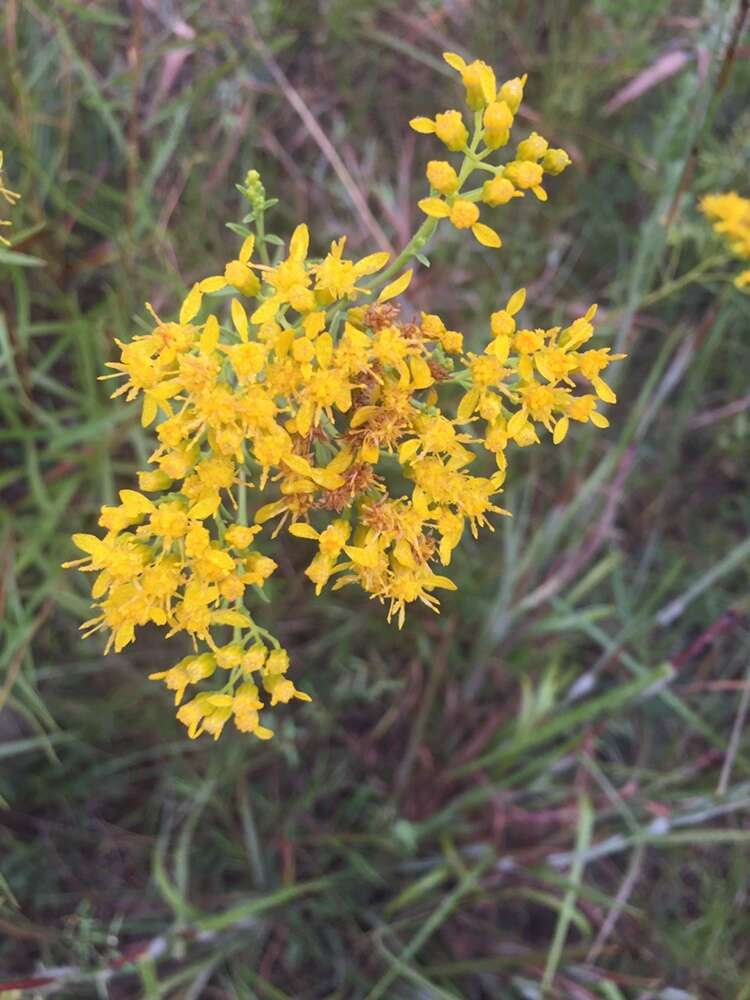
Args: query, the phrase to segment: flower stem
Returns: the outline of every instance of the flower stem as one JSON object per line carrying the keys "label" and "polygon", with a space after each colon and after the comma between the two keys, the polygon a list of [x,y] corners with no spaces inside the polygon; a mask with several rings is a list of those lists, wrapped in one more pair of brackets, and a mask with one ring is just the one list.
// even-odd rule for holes
{"label": "flower stem", "polygon": [[[427,245],[434,234],[439,220],[432,217],[427,217],[395,260],[382,272],[378,276],[372,287],[376,288],[383,285],[402,269],[409,259],[422,251]],[[475,115],[474,132],[470,145],[466,149],[464,160],[459,173],[459,181],[458,192],[464,182],[477,166],[488,167],[479,162],[479,157],[486,154],[477,155],[476,151],[483,135],[481,112]]]}

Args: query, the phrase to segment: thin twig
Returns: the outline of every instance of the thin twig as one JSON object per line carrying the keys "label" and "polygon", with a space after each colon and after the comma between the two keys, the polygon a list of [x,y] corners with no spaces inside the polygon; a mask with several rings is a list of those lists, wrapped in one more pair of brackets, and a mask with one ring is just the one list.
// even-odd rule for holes
{"label": "thin twig", "polygon": [[693,429],[705,427],[722,420],[736,415],[750,408],[750,394],[719,407],[704,412],[696,415],[689,419],[687,424],[688,428]]}
{"label": "thin twig", "polygon": [[594,964],[601,953],[626,907],[630,897],[640,876],[645,846],[641,844],[635,848],[626,874],[609,911],[586,958],[586,964]]}
{"label": "thin twig", "polygon": [[724,796],[728,789],[733,765],[738,751],[750,704],[750,665],[745,676],[745,686],[741,695],[739,704],[717,788],[717,795]]}

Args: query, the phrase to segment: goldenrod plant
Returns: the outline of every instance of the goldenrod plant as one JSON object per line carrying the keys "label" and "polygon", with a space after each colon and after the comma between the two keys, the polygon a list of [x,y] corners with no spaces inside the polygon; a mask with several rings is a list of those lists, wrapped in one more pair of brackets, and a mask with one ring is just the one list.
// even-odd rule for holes
{"label": "goldenrod plant", "polygon": [[[7,188],[3,177],[4,163],[4,155],[3,150],[0,150],[0,196],[11,206],[15,205],[20,197],[19,193]],[[4,219],[0,221],[0,226],[6,227],[12,225],[11,220]],[[0,234],[0,243],[9,246],[10,244],[8,240]]]}
{"label": "goldenrod plant", "polygon": [[[740,260],[746,261],[750,260],[750,200],[741,196],[735,191],[722,194],[711,194],[704,197],[700,203],[702,211],[712,223],[714,229],[727,243],[732,254]],[[741,290],[750,287],[750,268],[746,268],[734,277],[734,285]]]}
{"label": "goldenrod plant", "polygon": [[[492,159],[509,144],[526,77],[498,85],[491,67],[447,53],[444,58],[461,76],[470,118],[454,109],[410,122],[415,131],[433,135],[457,159],[428,161],[429,195],[418,203],[427,218],[394,261],[383,251],[350,260],[342,236],[322,257],[311,252],[307,225],[297,225],[285,251],[270,259],[278,241],[265,230],[269,201],[258,173],[251,171],[240,188],[250,207],[239,231],[244,240],[221,274],[208,276],[191,287],[175,321],[163,320],[148,306],[154,329],[119,345],[120,360],[109,364],[118,397],[141,398],[143,426],[156,425],[156,445],[136,489],[122,489],[118,506],[103,506],[99,523],[105,534],[73,536],[85,557],[67,564],[98,575],[93,587],[96,615],[84,625],[86,632],[109,631],[108,649],[121,650],[134,640],[136,627],[154,623],[170,635],[188,632],[195,652],[168,669],[149,675],[175,692],[177,715],[192,738],[207,732],[217,739],[228,721],[263,740],[273,735],[259,713],[267,707],[309,697],[289,678],[289,655],[245,606],[248,590],[261,588],[278,566],[260,540],[284,530],[316,549],[305,572],[317,591],[357,584],[386,607],[387,618],[402,626],[407,606],[418,600],[437,612],[437,591],[456,589],[446,570],[466,528],[474,535],[505,511],[497,502],[513,450],[538,443],[545,434],[562,443],[572,422],[608,426],[600,405],[615,403],[615,394],[601,376],[615,356],[606,348],[590,348],[595,305],[566,327],[527,328],[518,321],[527,294],[520,288],[486,320],[487,340],[481,354],[464,350],[464,336],[433,313],[410,314],[400,300],[426,247],[443,218],[492,249],[502,246],[498,232],[479,217],[531,193],[545,202],[544,180],[569,166],[569,156],[533,131],[503,164]],[[491,456],[489,475],[471,471],[482,450]],[[197,693],[182,704],[188,687]]]}

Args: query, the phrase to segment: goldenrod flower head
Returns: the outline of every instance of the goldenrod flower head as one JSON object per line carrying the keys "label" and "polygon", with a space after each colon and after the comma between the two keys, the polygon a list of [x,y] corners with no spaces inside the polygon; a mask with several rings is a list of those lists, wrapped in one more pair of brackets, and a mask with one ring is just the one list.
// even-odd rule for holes
{"label": "goldenrod flower head", "polygon": [[[250,173],[242,190],[253,211],[244,220],[256,225],[224,266],[189,288],[174,322],[165,322],[148,306],[154,328],[122,344],[105,377],[120,382],[113,395],[142,400],[142,424],[156,426],[150,468],[138,474],[139,490],[122,489],[118,503],[101,508],[101,536],[77,533],[73,540],[84,556],[65,565],[96,574],[92,590],[95,612],[83,629],[109,633],[106,649],[123,650],[142,626],[157,625],[169,636],[186,633],[195,653],[150,676],[175,693],[178,718],[192,739],[207,733],[215,739],[230,725],[263,741],[274,736],[266,715],[281,706],[311,698],[292,681],[289,653],[256,619],[245,603],[254,588],[263,589],[278,567],[271,547],[281,531],[311,550],[304,573],[317,592],[356,585],[385,606],[386,617],[400,626],[414,601],[438,612],[438,592],[456,588],[444,571],[467,528],[474,536],[505,512],[497,502],[514,448],[533,446],[546,431],[559,444],[573,422],[607,426],[599,407],[616,400],[604,377],[609,364],[623,356],[587,346],[593,335],[594,307],[564,328],[517,328],[526,293],[521,288],[491,313],[485,348],[465,354],[463,336],[432,311],[405,317],[398,299],[410,289],[414,271],[406,262],[419,255],[440,219],[491,247],[501,247],[500,237],[479,215],[531,192],[544,199],[543,176],[564,170],[569,157],[535,133],[520,142],[514,161],[492,165],[489,155],[508,141],[526,77],[505,82],[498,93],[494,73],[486,64],[447,54],[445,59],[460,73],[475,123],[471,139],[461,112],[453,110],[410,122],[418,133],[433,134],[463,161],[429,160],[425,173],[433,191],[417,204],[427,217],[407,249],[392,265],[385,251],[350,259],[343,236],[317,257],[306,224],[296,226],[286,247],[261,224],[268,202],[259,176]],[[472,466],[483,449],[493,457],[495,474],[479,475]],[[721,218],[731,218],[736,239],[738,210],[734,202]],[[483,185],[464,187],[481,166]]]}
{"label": "goldenrod flower head", "polygon": [[460,198],[453,198],[446,202],[436,198],[421,199],[418,204],[421,210],[427,215],[435,219],[448,218],[457,229],[470,229],[478,241],[486,246],[499,248],[502,244],[499,234],[490,227],[478,221],[479,217],[479,209],[476,203]]}
{"label": "goldenrod flower head", "polygon": [[409,124],[416,131],[422,134],[434,134],[446,145],[449,150],[456,152],[465,148],[469,135],[460,112],[456,110],[449,110],[444,112],[437,114],[434,120],[426,117],[418,117],[411,120]]}
{"label": "goldenrod flower head", "polygon": [[543,175],[543,169],[539,164],[525,160],[515,160],[506,165],[504,172],[504,177],[509,180],[519,188],[524,189],[532,189],[538,186],[541,182]]}
{"label": "goldenrod flower head", "polygon": [[494,101],[486,107],[483,115],[484,135],[484,140],[488,149],[495,150],[505,145],[509,141],[511,128],[514,120],[514,115],[505,101]]}
{"label": "goldenrod flower head", "polygon": [[469,134],[460,111],[445,111],[435,117],[435,134],[453,153],[463,149],[466,144]]}
{"label": "goldenrod flower head", "polygon": [[510,180],[504,177],[497,176],[488,181],[484,182],[482,190],[482,200],[491,207],[496,207],[506,204],[516,197],[522,197],[522,193],[518,191]]}
{"label": "goldenrod flower head", "polygon": [[426,174],[427,178],[431,185],[440,193],[444,195],[450,195],[458,188],[459,184],[458,175],[452,165],[445,161],[440,161],[432,160],[427,163]]}
{"label": "goldenrod flower head", "polygon": [[[701,210],[713,223],[713,228],[727,243],[733,255],[742,260],[750,260],[750,199],[740,196],[736,191],[723,194],[713,194],[705,196],[700,203]],[[735,277],[734,284],[738,290],[743,290],[750,285],[750,271],[744,270]]]}
{"label": "goldenrod flower head", "polygon": [[[19,193],[11,190],[5,186],[3,178],[4,152],[0,149],[0,196],[11,206],[15,205],[20,197]],[[0,226],[8,226],[12,224],[9,220],[0,220]],[[0,243],[9,245],[9,241],[0,235]]]}
{"label": "goldenrod flower head", "polygon": [[435,120],[435,132],[438,138],[452,151],[460,151],[465,147],[468,139],[468,132],[460,112],[455,110],[451,110],[437,114]]}
{"label": "goldenrod flower head", "polygon": [[475,60],[468,64],[458,54],[447,52],[442,55],[446,62],[461,75],[466,91],[467,106],[474,111],[480,110],[495,99],[496,91],[496,81],[494,72],[491,67],[481,60]]}
{"label": "goldenrod flower head", "polygon": [[554,176],[558,175],[571,164],[571,160],[568,154],[564,149],[558,148],[552,148],[547,150],[542,159],[542,165],[544,172]]}
{"label": "goldenrod flower head", "polygon": [[522,161],[527,160],[535,162],[541,159],[545,154],[549,147],[547,140],[534,131],[531,135],[520,143],[517,150],[517,159]]}
{"label": "goldenrod flower head", "polygon": [[523,94],[527,76],[524,74],[523,76],[514,78],[503,83],[499,91],[498,96],[499,100],[504,101],[509,107],[512,114],[516,114],[523,98]]}
{"label": "goldenrod flower head", "polygon": [[479,209],[477,205],[464,199],[458,199],[452,203],[450,210],[450,221],[456,228],[461,229],[471,228],[479,219]]}

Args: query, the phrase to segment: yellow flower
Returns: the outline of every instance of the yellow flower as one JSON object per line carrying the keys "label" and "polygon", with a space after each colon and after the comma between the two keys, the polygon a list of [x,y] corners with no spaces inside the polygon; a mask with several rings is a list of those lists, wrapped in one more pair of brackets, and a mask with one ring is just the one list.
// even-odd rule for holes
{"label": "yellow flower", "polygon": [[414,130],[423,134],[434,134],[452,151],[460,151],[464,149],[468,140],[468,132],[460,112],[456,110],[449,110],[442,113],[437,114],[434,120],[424,117],[419,117],[411,120],[410,125]]}
{"label": "yellow flower", "polygon": [[516,114],[523,98],[524,87],[528,76],[525,73],[523,76],[514,78],[503,83],[498,93],[498,98],[506,103],[514,115]]}
{"label": "yellow flower", "polygon": [[542,160],[542,165],[544,172],[554,176],[559,174],[569,166],[571,162],[569,155],[564,149],[559,148],[547,149]]}
{"label": "yellow flower", "polygon": [[506,204],[512,199],[516,197],[523,197],[522,192],[518,191],[510,180],[504,177],[497,176],[484,183],[482,190],[482,200],[491,207],[495,207]]}
{"label": "yellow flower", "polygon": [[539,200],[543,201],[547,199],[546,193],[540,184],[543,178],[543,169],[541,165],[529,160],[515,160],[505,165],[503,176],[516,187],[522,190],[531,190]]}
{"label": "yellow flower", "polygon": [[[7,188],[3,179],[3,171],[4,155],[2,150],[0,150],[0,196],[11,206],[15,205],[20,197],[20,194]],[[10,226],[12,223],[8,220],[0,220],[0,226]],[[8,240],[0,235],[0,244],[10,245]]]}
{"label": "yellow flower", "polygon": [[203,293],[215,292],[230,286],[246,296],[253,297],[257,295],[261,287],[259,278],[251,269],[249,265],[254,247],[255,238],[250,236],[244,240],[237,257],[226,264],[223,274],[209,277],[199,283],[199,290]]}
{"label": "yellow flower", "polygon": [[479,221],[479,209],[476,204],[465,199],[457,198],[449,202],[436,198],[425,198],[418,203],[421,210],[428,216],[438,219],[447,218],[457,229],[470,229],[477,240],[485,246],[498,248],[502,245],[502,241],[498,233],[490,227]]}
{"label": "yellow flower", "polygon": [[530,136],[519,144],[517,151],[517,159],[521,161],[529,161],[536,162],[543,158],[549,147],[548,141],[534,131]]}
{"label": "yellow flower", "polygon": [[329,253],[320,264],[314,265],[309,269],[315,276],[315,289],[318,301],[327,304],[341,299],[354,297],[359,290],[356,282],[362,277],[374,274],[386,265],[390,256],[387,252],[373,254],[355,262],[343,258],[343,254],[346,238],[342,237],[339,241],[333,242]]}
{"label": "yellow flower", "polygon": [[[741,197],[736,191],[723,194],[713,194],[705,196],[700,202],[700,206],[705,215],[712,221],[714,230],[726,240],[733,254],[741,259],[750,259],[750,199]],[[738,287],[743,287],[746,282],[743,278]]]}
{"label": "yellow flower", "polygon": [[430,160],[427,165],[426,172],[427,178],[431,185],[440,193],[444,195],[449,195],[455,192],[459,185],[458,175],[452,165],[445,161]]}
{"label": "yellow flower", "polygon": [[483,115],[484,135],[484,140],[488,149],[495,150],[505,145],[509,141],[511,128],[513,124],[514,116],[508,105],[505,101],[494,101],[486,107]]}
{"label": "yellow flower", "polygon": [[459,72],[466,89],[467,106],[474,111],[480,110],[495,99],[496,91],[496,81],[494,72],[490,66],[480,60],[475,60],[468,64],[459,55],[449,52],[443,53],[443,58],[451,67]]}
{"label": "yellow flower", "polygon": [[[322,258],[310,257],[310,233],[303,223],[294,228],[287,251],[254,263],[252,235],[220,272],[195,283],[182,302],[175,322],[165,322],[147,305],[155,324],[150,332],[123,343],[107,377],[121,380],[114,396],[143,400],[142,424],[156,424],[150,466],[138,474],[138,490],[126,489],[99,513],[99,533],[73,536],[84,556],[65,565],[93,574],[93,617],[82,626],[86,634],[107,632],[105,652],[124,649],[145,625],[163,629],[167,637],[187,632],[195,653],[151,676],[176,694],[177,717],[192,739],[207,733],[216,740],[232,721],[236,730],[266,741],[274,735],[265,714],[291,702],[311,700],[290,677],[290,655],[254,618],[246,604],[253,588],[262,589],[277,568],[276,559],[254,548],[258,537],[283,531],[315,543],[315,553],[303,573],[318,593],[332,580],[334,590],[356,584],[385,607],[387,618],[401,625],[415,600],[438,612],[437,591],[456,589],[444,572],[467,526],[475,536],[505,512],[496,502],[515,448],[538,444],[542,427],[558,445],[574,422],[608,425],[598,406],[616,401],[602,375],[619,356],[604,347],[590,348],[595,306],[565,327],[517,329],[516,318],[527,297],[521,288],[490,316],[484,349],[464,354],[463,336],[430,311],[405,319],[399,299],[409,288],[436,219],[445,219],[486,246],[500,247],[500,235],[480,219],[480,206],[499,207],[531,190],[544,201],[543,175],[561,173],[570,159],[535,132],[521,141],[510,164],[491,164],[489,154],[506,144],[523,95],[525,76],[497,85],[491,67],[447,52],[445,59],[460,74],[475,124],[471,138],[459,110],[411,121],[416,131],[435,135],[463,161],[429,160],[426,171],[432,194],[418,203],[427,217],[409,246],[389,268],[389,254],[377,250],[357,260],[345,258],[345,238],[334,240]],[[258,176],[251,171],[242,190],[264,247],[274,246],[261,220],[268,203]],[[742,199],[707,203],[738,246],[744,223]],[[479,447],[489,452],[496,471],[491,476],[473,472]],[[205,316],[205,297],[221,290],[213,312]],[[480,187],[467,183],[481,169]]]}
{"label": "yellow flower", "polygon": [[264,280],[273,290],[263,301],[251,316],[251,322],[261,324],[273,319],[281,307],[287,304],[300,313],[311,311],[315,306],[315,298],[310,288],[312,277],[305,265],[309,244],[309,232],[306,224],[300,224],[296,228],[291,238],[287,257],[275,266],[266,268],[262,271]]}

